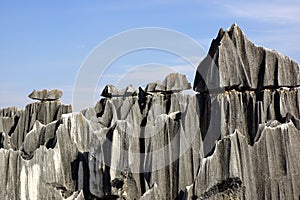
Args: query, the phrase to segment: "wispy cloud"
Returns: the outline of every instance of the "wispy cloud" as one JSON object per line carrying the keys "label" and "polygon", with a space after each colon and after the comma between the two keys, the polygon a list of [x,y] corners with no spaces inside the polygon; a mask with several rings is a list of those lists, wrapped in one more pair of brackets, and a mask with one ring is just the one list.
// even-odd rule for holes
{"label": "wispy cloud", "polygon": [[289,2],[291,1],[274,1],[270,2],[262,1],[233,1],[233,3],[224,3],[224,1],[213,1],[224,8],[228,11],[237,17],[241,17],[251,19],[253,19],[265,22],[270,22],[286,24],[287,23],[300,23],[299,12],[300,3],[295,1]]}
{"label": "wispy cloud", "polygon": [[295,60],[299,62],[299,45],[295,41],[299,38],[300,30],[300,18],[298,13],[300,12],[300,2],[295,0],[275,0],[271,2],[266,0],[242,1],[235,0],[231,1],[213,0],[213,4],[223,12],[224,18],[236,20],[240,25],[243,24],[242,28],[251,41],[258,45],[273,49],[293,58]]}

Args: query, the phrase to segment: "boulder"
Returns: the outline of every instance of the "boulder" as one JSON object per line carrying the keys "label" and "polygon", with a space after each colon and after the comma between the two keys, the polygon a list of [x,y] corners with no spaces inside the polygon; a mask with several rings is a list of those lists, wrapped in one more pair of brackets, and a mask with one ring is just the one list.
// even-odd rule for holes
{"label": "boulder", "polygon": [[39,90],[35,90],[31,93],[30,93],[28,97],[35,100],[46,101],[51,101],[60,99],[62,97],[63,93],[61,90],[54,89],[49,91],[50,90],[43,89],[45,90],[37,91]]}
{"label": "boulder", "polygon": [[167,91],[179,91],[191,89],[191,85],[188,81],[186,77],[186,75],[177,73],[171,73],[164,79],[163,84],[164,85],[165,85]]}

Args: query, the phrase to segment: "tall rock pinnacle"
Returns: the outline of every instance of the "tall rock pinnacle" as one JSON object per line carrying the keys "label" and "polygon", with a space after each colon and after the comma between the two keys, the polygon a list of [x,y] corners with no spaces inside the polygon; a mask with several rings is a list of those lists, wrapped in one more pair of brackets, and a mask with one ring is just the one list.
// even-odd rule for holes
{"label": "tall rock pinnacle", "polygon": [[[234,24],[227,30],[220,29],[218,35],[212,42],[207,56],[199,65],[195,78],[193,87],[195,91],[200,92],[206,91],[210,89],[216,89],[220,88],[225,89],[231,88],[260,90],[264,88],[293,87],[300,85],[300,74],[298,64],[288,57],[269,49],[257,46],[250,41],[236,23]],[[219,70],[218,71],[217,82],[214,82],[213,85],[208,86],[205,82],[209,82],[209,80],[214,79],[211,74],[212,66]]]}
{"label": "tall rock pinnacle", "polygon": [[200,63],[194,83],[194,90],[199,93],[191,95],[182,92],[192,87],[184,74],[173,73],[167,76],[163,82],[159,81],[149,83],[145,89],[141,87],[137,90],[130,85],[120,90],[112,85],[107,85],[101,94],[101,98],[94,107],[86,108],[78,113],[73,113],[71,105],[65,105],[59,100],[63,91],[53,90],[33,91],[28,97],[39,100],[26,106],[24,110],[20,110],[15,107],[0,109],[0,199],[7,200],[15,199],[28,200],[47,199],[70,200],[121,199],[129,200],[176,199],[181,200],[204,199],[300,199],[300,96],[300,81],[298,65],[289,58],[275,51],[257,46],[251,43],[235,23],[227,32],[222,29],[212,43],[207,57]]}

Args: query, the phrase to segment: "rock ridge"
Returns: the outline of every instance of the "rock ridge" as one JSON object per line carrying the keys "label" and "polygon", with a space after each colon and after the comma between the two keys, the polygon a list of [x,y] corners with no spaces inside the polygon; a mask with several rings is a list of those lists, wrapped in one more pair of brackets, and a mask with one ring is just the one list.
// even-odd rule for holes
{"label": "rock ridge", "polygon": [[0,187],[0,200],[20,199],[24,200],[49,199],[73,200],[96,199],[183,199],[298,199],[300,195],[300,106],[299,66],[287,57],[268,49],[254,45],[244,34],[235,23],[231,28],[225,31],[221,29],[217,37],[212,43],[208,55],[200,64],[194,82],[194,89],[197,93],[193,95],[185,95],[182,91],[192,88],[185,75],[177,73],[169,74],[164,81],[151,82],[144,88],[135,89],[132,85],[120,90],[112,85],[107,85],[101,93],[102,97],[96,104],[77,113],[72,112],[72,106],[63,104],[60,100],[60,92],[53,96],[51,90],[37,91],[30,95],[39,101],[31,103],[21,110],[15,107],[0,109]]}
{"label": "rock ridge", "polygon": [[[299,67],[297,63],[288,57],[269,49],[257,46],[250,41],[236,24],[234,24],[227,30],[220,29],[218,35],[212,42],[207,56],[199,65],[195,78],[193,87],[195,91],[200,92],[222,88],[234,88],[257,89],[261,90],[265,88],[291,87],[300,86],[300,76]],[[209,81],[207,80],[213,80],[213,83],[206,85]]]}

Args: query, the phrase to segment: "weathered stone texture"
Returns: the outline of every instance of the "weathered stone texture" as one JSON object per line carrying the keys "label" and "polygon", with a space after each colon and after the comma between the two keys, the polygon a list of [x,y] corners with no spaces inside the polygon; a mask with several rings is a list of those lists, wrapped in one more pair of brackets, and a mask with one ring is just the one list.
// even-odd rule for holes
{"label": "weathered stone texture", "polygon": [[[87,108],[78,113],[72,113],[72,107],[61,103],[58,99],[61,95],[52,95],[50,91],[32,93],[31,97],[41,101],[28,104],[23,111],[13,107],[0,109],[0,199],[20,199],[24,200],[45,199],[140,199],[144,200],[159,199],[298,199],[300,195],[300,87],[299,72],[298,65],[287,57],[271,50],[256,46],[249,41],[236,24],[226,31],[220,30],[218,37],[213,41],[208,55],[199,66],[199,71],[203,75],[197,74],[194,83],[195,95],[182,94],[182,91],[192,88],[184,75],[176,73],[168,75],[163,82],[149,83],[146,88],[137,90],[130,86],[120,90],[108,84],[102,92],[104,98],[100,99],[94,107]],[[217,66],[218,72],[213,66],[214,62]]]}

